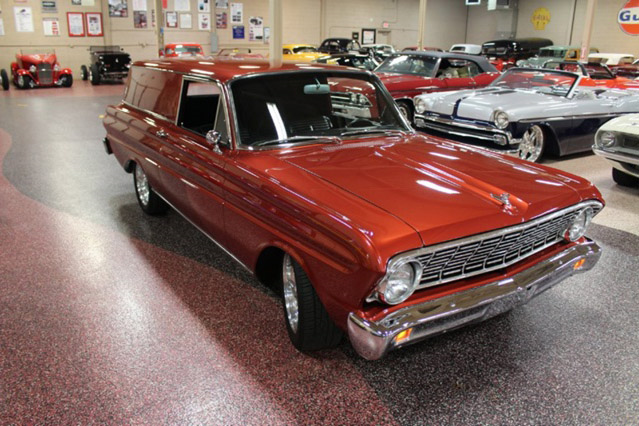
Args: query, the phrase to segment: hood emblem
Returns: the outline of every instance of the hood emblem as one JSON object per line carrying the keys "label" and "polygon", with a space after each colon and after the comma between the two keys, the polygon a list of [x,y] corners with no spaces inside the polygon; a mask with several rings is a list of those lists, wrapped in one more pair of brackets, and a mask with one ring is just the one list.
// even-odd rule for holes
{"label": "hood emblem", "polygon": [[498,194],[500,195],[491,193],[491,197],[501,202],[504,206],[509,207],[511,206],[510,198],[510,194],[508,193]]}

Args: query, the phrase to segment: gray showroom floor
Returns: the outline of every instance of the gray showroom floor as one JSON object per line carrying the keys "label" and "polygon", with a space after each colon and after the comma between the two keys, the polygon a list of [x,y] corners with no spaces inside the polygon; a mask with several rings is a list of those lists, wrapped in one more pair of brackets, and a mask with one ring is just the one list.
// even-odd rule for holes
{"label": "gray showroom floor", "polygon": [[604,248],[601,260],[593,271],[570,279],[522,307],[488,321],[392,353],[372,363],[359,358],[346,340],[337,349],[309,355],[296,352],[288,340],[278,299],[174,212],[158,219],[142,215],[136,203],[131,178],[101,146],[104,131],[99,118],[107,104],[119,101],[122,85],[93,87],[79,80],[71,88],[0,92],[0,424],[36,424],[98,423],[193,424],[602,424],[638,424],[639,408],[639,189],[621,188],[612,182],[609,165],[590,154],[549,161],[550,165],[590,178],[600,189],[608,203],[588,234]]}

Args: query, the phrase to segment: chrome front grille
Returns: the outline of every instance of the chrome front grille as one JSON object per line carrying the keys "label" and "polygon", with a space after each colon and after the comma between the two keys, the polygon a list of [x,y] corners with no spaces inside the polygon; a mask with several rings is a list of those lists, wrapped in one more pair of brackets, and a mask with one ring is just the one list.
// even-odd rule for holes
{"label": "chrome front grille", "polygon": [[516,263],[534,254],[563,240],[564,233],[581,208],[589,205],[594,209],[595,215],[601,208],[601,204],[594,202],[588,202],[551,214],[523,224],[421,249],[417,257],[423,266],[422,277],[418,288],[424,288],[493,271]]}
{"label": "chrome front grille", "polygon": [[50,64],[46,63],[42,63],[38,65],[38,72],[37,72],[39,83],[43,85],[53,84],[53,72]]}

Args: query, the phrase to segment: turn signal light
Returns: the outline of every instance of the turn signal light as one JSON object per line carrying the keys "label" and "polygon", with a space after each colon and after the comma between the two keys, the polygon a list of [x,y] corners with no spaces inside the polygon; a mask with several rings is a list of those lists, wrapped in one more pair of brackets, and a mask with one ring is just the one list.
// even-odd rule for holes
{"label": "turn signal light", "polygon": [[578,270],[579,269],[584,265],[585,261],[585,259],[579,259],[574,265],[574,270]]}
{"label": "turn signal light", "polygon": [[411,334],[413,328],[409,328],[398,333],[394,339],[396,344],[402,343],[404,341],[408,340]]}

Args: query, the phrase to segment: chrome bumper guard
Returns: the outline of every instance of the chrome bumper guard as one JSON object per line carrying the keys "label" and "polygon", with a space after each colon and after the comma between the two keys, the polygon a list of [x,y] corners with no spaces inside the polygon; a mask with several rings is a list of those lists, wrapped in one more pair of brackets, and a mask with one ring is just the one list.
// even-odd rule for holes
{"label": "chrome bumper guard", "polygon": [[[485,320],[524,304],[541,293],[576,273],[584,272],[591,269],[600,260],[601,248],[592,240],[571,247],[511,277],[457,293],[401,309],[376,322],[371,322],[361,318],[354,312],[350,312],[347,326],[349,338],[356,351],[367,360],[377,360],[390,351],[463,326]],[[397,341],[398,333],[411,329],[408,339]]]}

